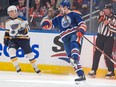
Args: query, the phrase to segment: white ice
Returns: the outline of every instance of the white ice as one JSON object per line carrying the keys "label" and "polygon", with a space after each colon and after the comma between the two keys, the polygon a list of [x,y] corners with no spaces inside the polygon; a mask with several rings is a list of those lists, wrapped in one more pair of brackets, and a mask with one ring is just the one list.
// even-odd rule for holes
{"label": "white ice", "polygon": [[8,72],[0,71],[0,87],[116,87],[116,80],[112,80],[100,79],[96,78],[94,79],[90,78],[86,78],[88,79],[84,82],[78,85],[75,84],[74,79],[78,76],[74,75],[58,75],[48,74],[44,74],[38,75],[34,73],[23,73],[19,74],[15,72]]}

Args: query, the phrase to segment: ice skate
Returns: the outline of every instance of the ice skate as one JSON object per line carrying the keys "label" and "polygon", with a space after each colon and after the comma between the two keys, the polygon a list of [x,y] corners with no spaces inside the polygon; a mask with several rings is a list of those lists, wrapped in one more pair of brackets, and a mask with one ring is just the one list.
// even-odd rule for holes
{"label": "ice skate", "polygon": [[16,72],[17,70],[17,73],[21,72],[21,69],[19,65],[15,66]]}
{"label": "ice skate", "polygon": [[21,69],[19,69],[18,68],[17,73],[20,73],[21,71]]}
{"label": "ice skate", "polygon": [[96,72],[93,70],[88,73],[88,77],[93,78],[97,77],[96,76]]}
{"label": "ice skate", "polygon": [[85,75],[80,76],[79,78],[75,79],[75,83],[78,84],[82,83],[87,80],[86,79]]}
{"label": "ice skate", "polygon": [[37,74],[41,75],[41,70],[37,69],[39,68],[34,68],[34,70]]}
{"label": "ice skate", "polygon": [[108,72],[105,76],[106,79],[111,79],[115,78],[115,74],[112,72]]}
{"label": "ice skate", "polygon": [[19,74],[21,74],[21,70],[22,71],[19,65],[14,68],[16,68],[16,72]]}

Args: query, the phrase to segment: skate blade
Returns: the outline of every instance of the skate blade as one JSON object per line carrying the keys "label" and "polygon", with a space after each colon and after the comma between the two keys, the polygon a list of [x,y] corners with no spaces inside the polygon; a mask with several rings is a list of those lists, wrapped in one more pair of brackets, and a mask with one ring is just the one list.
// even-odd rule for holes
{"label": "skate blade", "polygon": [[87,76],[90,78],[96,78],[96,75],[91,76],[89,75]]}
{"label": "skate blade", "polygon": [[115,76],[111,76],[111,77],[106,76],[105,79],[115,79]]}
{"label": "skate blade", "polygon": [[82,80],[84,81],[75,81],[76,86],[77,85],[84,84],[86,83],[86,80]]}
{"label": "skate blade", "polygon": [[41,76],[41,73],[37,73],[37,74]]}
{"label": "skate blade", "polygon": [[41,70],[40,70],[36,72],[38,75],[41,75]]}

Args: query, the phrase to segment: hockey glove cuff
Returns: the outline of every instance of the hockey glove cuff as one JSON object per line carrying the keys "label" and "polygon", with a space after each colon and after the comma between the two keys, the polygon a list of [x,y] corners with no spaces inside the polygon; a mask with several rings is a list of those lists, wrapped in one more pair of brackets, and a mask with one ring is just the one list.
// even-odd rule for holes
{"label": "hockey glove cuff", "polygon": [[78,30],[77,35],[78,37],[82,37],[84,35],[85,31],[83,29],[79,29],[79,32]]}

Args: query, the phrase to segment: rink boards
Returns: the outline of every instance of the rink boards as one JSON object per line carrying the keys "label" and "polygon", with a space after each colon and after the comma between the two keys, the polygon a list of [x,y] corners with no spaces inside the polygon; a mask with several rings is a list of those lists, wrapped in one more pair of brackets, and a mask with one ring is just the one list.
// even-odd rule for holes
{"label": "rink boards", "polygon": [[[69,63],[69,61],[64,50],[62,41],[61,41],[58,33],[52,33],[34,32],[29,32],[30,39],[31,43],[32,50],[34,54],[39,68],[41,69],[42,73],[46,73],[61,74],[75,74],[73,69]],[[83,45],[81,51],[81,56],[80,61],[86,74],[89,72],[92,65],[93,55],[94,50],[95,50],[94,46],[92,46],[89,42],[84,39],[83,40]],[[8,50],[8,48],[3,45],[3,39],[2,39],[4,35],[4,31],[0,31],[0,38],[1,36],[0,43],[0,70],[12,71],[16,71],[15,70],[13,66],[9,57]],[[22,71],[27,72],[34,72],[31,65],[30,64],[28,60],[24,54],[24,53],[19,47],[19,49],[16,53],[16,54],[18,57],[20,65],[22,69]],[[99,64],[98,77],[103,77],[104,75],[107,71],[106,65],[104,61],[103,55],[102,54],[101,59]],[[95,43],[95,37],[97,36],[91,35],[85,35],[88,39],[94,43]],[[115,41],[114,48],[112,54],[114,59],[116,59],[116,39]]]}

